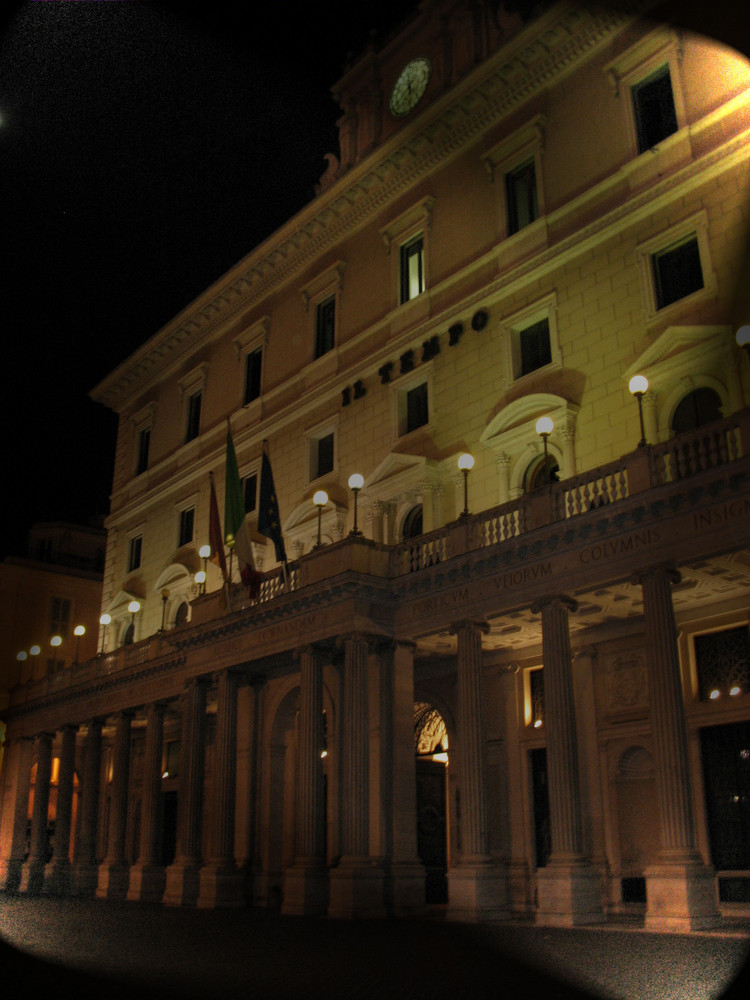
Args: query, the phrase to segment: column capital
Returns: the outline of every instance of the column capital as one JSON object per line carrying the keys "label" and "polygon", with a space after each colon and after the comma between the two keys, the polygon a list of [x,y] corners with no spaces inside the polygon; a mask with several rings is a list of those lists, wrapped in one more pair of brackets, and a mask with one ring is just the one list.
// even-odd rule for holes
{"label": "column capital", "polygon": [[78,732],[80,725],[79,723],[65,723],[59,727],[59,731],[63,732],[72,730],[74,732]]}
{"label": "column capital", "polygon": [[337,637],[336,646],[340,648],[350,641],[367,643],[368,647],[376,646],[381,643],[390,641],[391,636],[357,630],[353,630],[350,632],[341,634]]}
{"label": "column capital", "polygon": [[564,607],[571,612],[575,612],[578,607],[578,602],[573,598],[564,594],[550,595],[535,600],[530,609],[533,614],[539,614],[546,608],[552,606]]}
{"label": "column capital", "polygon": [[665,576],[671,584],[675,585],[680,583],[682,578],[678,570],[670,564],[659,564],[633,573],[630,578],[630,582],[635,585],[642,584],[645,578],[651,576],[661,575]]}
{"label": "column capital", "polygon": [[487,635],[490,631],[490,624],[484,621],[468,619],[464,619],[453,623],[449,627],[449,634],[456,635],[460,632],[466,631],[479,632]]}
{"label": "column capital", "polygon": [[588,646],[583,646],[572,651],[572,656],[575,661],[581,658],[588,658],[593,661],[598,655],[598,651],[596,647],[592,645],[586,645]]}

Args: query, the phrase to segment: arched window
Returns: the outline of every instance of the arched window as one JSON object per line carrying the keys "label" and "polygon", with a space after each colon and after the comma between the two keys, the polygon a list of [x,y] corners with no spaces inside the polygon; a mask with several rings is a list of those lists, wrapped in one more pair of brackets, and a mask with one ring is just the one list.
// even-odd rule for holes
{"label": "arched window", "polygon": [[713,389],[706,387],[701,387],[692,391],[681,400],[674,412],[672,423],[673,433],[677,434],[689,431],[722,418],[720,396]]}
{"label": "arched window", "polygon": [[124,645],[132,644],[134,641],[134,637],[135,631],[134,624],[132,621],[128,626],[125,633],[123,640]]}
{"label": "arched window", "polygon": [[174,626],[178,627],[188,622],[188,603],[182,602],[179,606],[175,615]]}
{"label": "arched window", "polygon": [[559,481],[559,468],[557,460],[553,455],[547,455],[546,468],[543,457],[537,458],[528,466],[524,475],[524,479],[523,488],[525,493],[531,492],[540,487],[550,483]]}
{"label": "arched window", "polygon": [[402,531],[402,539],[405,541],[415,538],[423,534],[423,510],[422,505],[417,505],[410,510],[404,519]]}

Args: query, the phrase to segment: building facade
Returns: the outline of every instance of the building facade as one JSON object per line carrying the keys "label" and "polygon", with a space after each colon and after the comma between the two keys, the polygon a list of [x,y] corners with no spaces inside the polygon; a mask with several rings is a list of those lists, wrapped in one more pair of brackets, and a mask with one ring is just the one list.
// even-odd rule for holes
{"label": "building facade", "polygon": [[[650,929],[692,931],[750,909],[750,517],[750,363],[734,338],[745,305],[737,295],[748,229],[750,65],[719,43],[661,23],[646,4],[627,13],[565,2],[522,16],[491,3],[426,2],[388,43],[353,62],[333,92],[342,109],[339,156],[330,156],[315,199],[140,348],[92,392],[120,416],[101,610],[111,617],[98,657],[17,688],[6,711],[6,765],[0,822],[0,876],[6,889],[163,901],[165,905],[255,905],[343,917],[420,913],[438,903],[456,920],[521,918],[575,925],[637,915]],[[262,454],[271,458],[288,560],[282,567],[268,538],[255,530],[254,557],[263,577],[257,597],[199,555],[208,538],[211,475],[222,510],[228,420],[251,527],[257,529]],[[54,852],[44,839],[52,768],[59,769]]]}

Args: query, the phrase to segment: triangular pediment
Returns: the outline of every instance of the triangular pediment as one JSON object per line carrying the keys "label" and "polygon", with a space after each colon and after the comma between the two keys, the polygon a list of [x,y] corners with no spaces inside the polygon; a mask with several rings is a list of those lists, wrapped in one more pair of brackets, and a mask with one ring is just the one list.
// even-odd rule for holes
{"label": "triangular pediment", "polygon": [[394,500],[406,491],[414,490],[419,484],[437,476],[437,463],[422,456],[391,452],[364,482],[363,493],[371,500]]}

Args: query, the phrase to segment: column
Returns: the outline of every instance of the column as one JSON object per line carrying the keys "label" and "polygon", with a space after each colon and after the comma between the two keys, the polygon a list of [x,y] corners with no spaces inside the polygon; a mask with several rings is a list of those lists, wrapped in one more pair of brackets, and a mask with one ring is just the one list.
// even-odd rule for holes
{"label": "column", "polygon": [[676,629],[671,596],[671,585],[680,581],[680,574],[668,567],[657,567],[633,577],[642,586],[646,645],[649,668],[649,696],[657,791],[660,811],[661,847],[654,864],[646,870],[647,896],[646,929],[685,932],[716,926],[720,921],[716,899],[714,869],[703,863],[696,846],[688,756],[688,746]]}
{"label": "column", "polygon": [[238,674],[228,669],[217,674],[217,700],[214,783],[215,796],[211,821],[211,855],[207,865],[201,869],[197,905],[201,907],[232,906],[244,906],[244,891],[242,875],[235,863],[235,822],[237,727],[237,694]]}
{"label": "column", "polygon": [[498,504],[503,504],[509,501],[510,497],[510,457],[507,453],[503,452],[496,457],[495,462],[498,478]]}
{"label": "column", "polygon": [[31,826],[31,835],[29,856],[22,869],[19,890],[34,893],[40,893],[43,887],[48,845],[47,830],[53,733],[42,733],[36,737],[37,754],[36,777],[34,787],[34,797]]}
{"label": "column", "polygon": [[545,721],[550,818],[551,854],[546,867],[537,871],[537,923],[560,926],[568,926],[603,921],[601,874],[593,869],[584,853],[577,737],[568,618],[569,612],[577,609],[576,601],[559,594],[539,601],[531,607],[533,613],[541,613],[544,675]]}
{"label": "column", "polygon": [[329,916],[346,918],[383,916],[385,912],[383,900],[383,866],[369,856],[369,764],[368,639],[360,634],[354,633],[343,638],[344,654],[341,717],[341,783],[340,806],[341,854],[338,866],[330,872],[330,893]]}
{"label": "column", "polygon": [[125,899],[128,891],[129,871],[125,853],[130,767],[130,747],[132,711],[122,711],[116,714],[115,739],[113,751],[113,770],[107,854],[98,871],[98,880],[96,894],[98,898],[115,899]]}
{"label": "column", "polygon": [[387,702],[391,707],[391,753],[389,781],[391,792],[392,857],[390,867],[388,892],[394,916],[418,915],[425,912],[425,889],[426,875],[424,866],[417,853],[417,817],[416,772],[414,736],[414,657],[416,646],[411,640],[397,639],[382,653],[390,659],[389,684]]}
{"label": "column", "polygon": [[67,725],[62,729],[62,743],[59,769],[53,859],[48,863],[45,874],[45,892],[55,895],[67,895],[71,889],[72,868],[70,860],[70,846],[71,826],[77,726]]}
{"label": "column", "polygon": [[73,889],[75,894],[88,897],[94,894],[97,886],[98,874],[96,855],[97,829],[100,789],[101,752],[103,719],[98,718],[91,720],[88,724],[84,747],[83,772],[81,786],[81,809],[74,863]]}
{"label": "column", "polygon": [[305,646],[295,652],[300,666],[300,697],[298,743],[299,757],[297,772],[296,800],[295,859],[293,866],[284,873],[284,892],[282,912],[292,914],[320,914],[326,912],[328,901],[328,879],[325,854],[325,828],[323,770],[320,756],[323,745],[322,717],[323,705],[322,665],[319,653],[311,646]]}
{"label": "column", "polygon": [[19,887],[26,848],[30,779],[34,742],[29,736],[11,740],[6,746],[4,764],[4,786],[1,815],[0,838],[2,853],[0,860],[0,889],[15,891]]}
{"label": "column", "polygon": [[451,633],[457,636],[457,704],[458,780],[461,808],[461,854],[458,864],[448,872],[448,915],[453,919],[469,921],[504,918],[507,914],[505,875],[498,862],[489,855],[486,743],[482,663],[482,636],[489,628],[485,622],[462,621],[451,626]]}
{"label": "column", "polygon": [[144,755],[139,854],[136,862],[130,869],[127,899],[155,902],[162,900],[165,884],[165,870],[161,863],[162,821],[162,770],[164,717],[167,703],[155,702],[148,706],[146,716],[146,738]]}
{"label": "column", "polygon": [[252,905],[262,905],[268,898],[267,884],[267,874],[263,869],[261,853],[262,797],[263,787],[263,722],[264,716],[267,678],[262,675],[257,675],[250,679],[252,690],[252,725],[249,798],[249,816],[247,850],[248,861],[245,873],[245,892]]}
{"label": "column", "polygon": [[199,875],[201,864],[201,837],[205,750],[205,717],[207,680],[203,678],[193,678],[188,682],[184,708],[181,743],[180,780],[178,806],[177,856],[166,872],[166,887],[163,902],[169,905],[195,905],[199,891]]}

